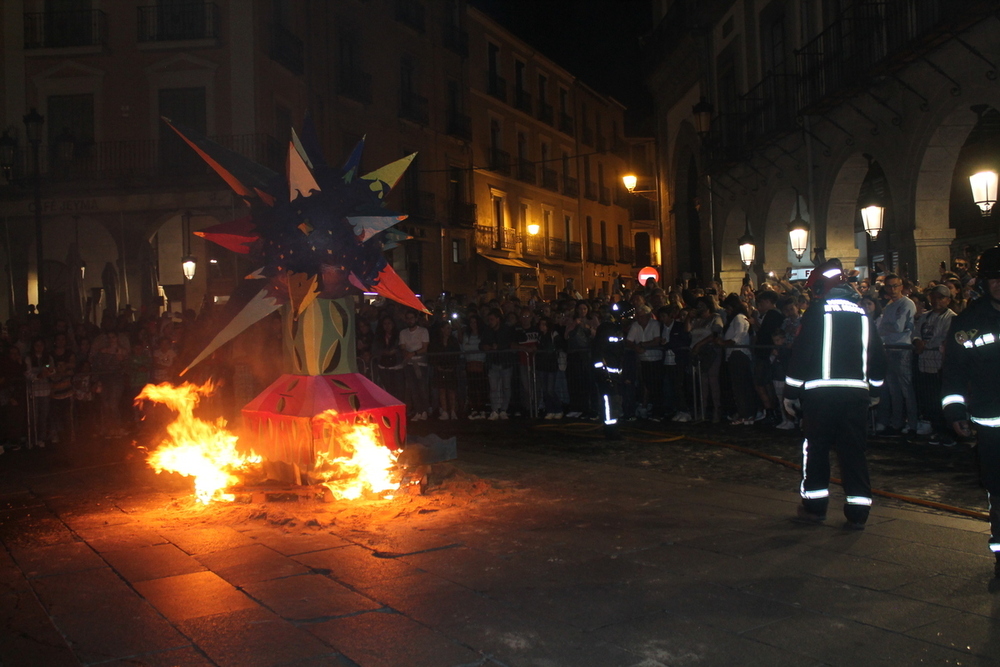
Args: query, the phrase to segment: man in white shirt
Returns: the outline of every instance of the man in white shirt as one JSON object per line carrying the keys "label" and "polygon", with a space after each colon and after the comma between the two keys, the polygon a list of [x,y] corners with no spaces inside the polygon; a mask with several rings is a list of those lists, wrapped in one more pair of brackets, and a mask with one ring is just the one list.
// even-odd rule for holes
{"label": "man in white shirt", "polygon": [[659,321],[651,317],[651,309],[648,305],[642,304],[636,308],[636,318],[629,329],[626,338],[626,347],[637,354],[639,379],[635,397],[644,414],[648,414],[660,408],[663,377],[663,352],[661,348],[661,326]]}
{"label": "man in white shirt", "polygon": [[895,274],[887,274],[884,283],[889,302],[879,320],[878,331],[886,348],[886,370],[885,383],[890,400],[888,409],[880,409],[877,431],[886,435],[915,434],[918,426],[918,408],[912,373],[912,351],[901,346],[909,347],[914,337],[914,319],[917,308],[911,299],[903,297],[903,280]]}
{"label": "man in white shirt", "polygon": [[419,421],[426,420],[429,403],[429,392],[426,354],[429,343],[429,331],[424,327],[419,325],[416,312],[411,310],[404,315],[405,328],[400,332],[399,337],[400,346],[404,352],[404,401],[413,411],[412,421]]}
{"label": "man in white shirt", "polygon": [[951,291],[947,286],[939,285],[928,291],[931,309],[920,318],[914,336],[913,345],[917,355],[918,379],[916,383],[918,399],[922,418],[930,423],[935,432],[931,437],[930,444],[953,446],[956,442],[951,431],[950,425],[945,422],[940,402],[941,392],[941,373],[944,345],[952,320],[955,314],[950,308],[952,301]]}

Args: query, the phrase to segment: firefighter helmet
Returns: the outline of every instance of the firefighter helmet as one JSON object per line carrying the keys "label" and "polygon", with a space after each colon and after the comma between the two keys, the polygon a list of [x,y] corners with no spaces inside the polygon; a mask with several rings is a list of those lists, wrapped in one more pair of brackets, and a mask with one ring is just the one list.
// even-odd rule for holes
{"label": "firefighter helmet", "polygon": [[987,280],[993,278],[1000,278],[1000,246],[995,246],[984,251],[980,257],[977,264],[977,277],[982,280]]}
{"label": "firefighter helmet", "polygon": [[823,296],[836,286],[847,283],[847,279],[839,259],[834,258],[826,261],[815,268],[811,273],[807,281],[806,287],[812,290],[815,296]]}

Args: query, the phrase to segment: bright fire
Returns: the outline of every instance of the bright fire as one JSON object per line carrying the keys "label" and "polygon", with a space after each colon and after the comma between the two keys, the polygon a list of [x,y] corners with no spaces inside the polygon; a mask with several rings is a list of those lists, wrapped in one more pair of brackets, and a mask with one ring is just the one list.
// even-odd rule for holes
{"label": "bright fire", "polygon": [[[242,454],[236,447],[238,437],[227,430],[225,420],[221,417],[213,423],[202,420],[193,414],[201,398],[214,392],[214,385],[209,381],[200,386],[188,383],[175,386],[165,383],[158,385],[146,385],[137,397],[136,402],[147,400],[162,404],[176,413],[175,420],[166,427],[168,436],[147,458],[148,464],[158,473],[168,471],[194,478],[195,494],[202,504],[219,500],[232,501],[235,496],[225,490],[241,481],[236,473],[248,472],[252,466],[261,462],[261,457],[252,452]],[[354,423],[349,419],[339,419],[336,411],[330,410],[318,415],[327,442],[337,442],[344,456],[336,457],[321,452],[317,454],[315,474],[336,499],[354,500],[366,494],[390,498],[399,485],[399,474],[396,468],[396,453],[381,444],[378,426],[372,423]]]}
{"label": "bright fire", "polygon": [[399,487],[398,473],[394,475],[396,468],[396,453],[381,444],[378,427],[370,422],[357,424],[337,420],[337,412],[330,410],[315,417],[323,422],[324,430],[332,429],[332,440],[338,441],[345,455],[340,457],[334,457],[322,452],[317,453],[317,473],[335,498],[352,500],[359,498],[366,493],[380,495],[385,498],[393,497],[386,492],[394,491]]}
{"label": "bright fire", "polygon": [[146,385],[135,400],[147,400],[163,404],[177,414],[175,420],[167,426],[168,437],[148,456],[147,463],[158,473],[169,471],[194,478],[195,494],[200,502],[207,503],[213,500],[233,500],[234,496],[225,492],[226,488],[240,482],[235,474],[262,460],[252,452],[243,455],[236,448],[237,437],[225,428],[226,422],[221,416],[214,424],[195,417],[193,413],[201,398],[213,393],[214,387],[210,380],[200,386],[187,383],[176,386],[165,383],[158,385]]}

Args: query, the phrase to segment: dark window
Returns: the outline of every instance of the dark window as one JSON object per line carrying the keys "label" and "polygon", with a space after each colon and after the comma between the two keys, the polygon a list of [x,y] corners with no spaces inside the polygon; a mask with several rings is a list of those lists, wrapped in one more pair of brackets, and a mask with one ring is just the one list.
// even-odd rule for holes
{"label": "dark window", "polygon": [[460,167],[451,167],[449,170],[449,181],[448,186],[449,196],[449,200],[455,202],[466,202],[466,174],[464,169]]}
{"label": "dark window", "polygon": [[47,102],[47,113],[46,126],[50,150],[55,150],[61,138],[65,136],[71,137],[74,145],[74,156],[84,156],[93,142],[94,132],[94,100],[91,94],[49,96]]}
{"label": "dark window", "polygon": [[[158,93],[158,109],[160,115],[203,134],[207,131],[206,89],[201,87],[193,88],[161,89]],[[202,161],[192,149],[167,125],[160,123],[159,127],[160,141],[160,165],[169,171],[200,173]]]}
{"label": "dark window", "polygon": [[496,44],[488,43],[488,64],[489,74],[491,78],[496,77],[499,73],[499,48]]}
{"label": "dark window", "polygon": [[538,96],[539,104],[545,103],[547,100],[547,78],[543,75],[538,75]]}
{"label": "dark window", "polygon": [[586,238],[588,245],[593,243],[593,231],[592,216],[586,216]]}

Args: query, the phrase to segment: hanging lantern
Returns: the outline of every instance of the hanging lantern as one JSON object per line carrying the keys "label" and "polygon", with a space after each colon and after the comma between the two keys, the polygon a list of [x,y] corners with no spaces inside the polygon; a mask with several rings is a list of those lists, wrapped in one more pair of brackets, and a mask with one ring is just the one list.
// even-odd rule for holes
{"label": "hanging lantern", "polygon": [[189,255],[182,258],[182,268],[184,276],[187,280],[193,280],[196,269],[196,257]]}
{"label": "hanging lantern", "polygon": [[884,207],[873,204],[861,209],[861,213],[864,229],[868,233],[872,240],[876,239],[878,235],[881,231],[883,226],[883,221]]}
{"label": "hanging lantern", "polygon": [[533,236],[537,235],[540,231],[540,225],[534,222],[527,224],[526,229],[529,235]]}
{"label": "hanging lantern", "polygon": [[803,256],[808,248],[809,226],[804,220],[798,219],[789,224],[789,239],[791,247],[797,259],[801,260]]}
{"label": "hanging lantern", "polygon": [[622,180],[625,187],[630,194],[635,190],[637,183],[637,175],[630,173],[622,176]]}
{"label": "hanging lantern", "polygon": [[737,241],[739,245],[740,258],[744,265],[749,269],[754,262],[756,253],[756,249],[755,240],[751,232],[749,224],[749,217],[745,216],[745,233]]}
{"label": "hanging lantern", "polygon": [[809,225],[801,216],[798,191],[796,189],[796,215],[789,226],[789,239],[792,250],[798,260],[800,261],[808,248],[808,241],[810,229]]}
{"label": "hanging lantern", "polygon": [[980,207],[983,216],[990,216],[991,210],[997,199],[998,175],[995,171],[982,171],[970,176],[970,181],[974,200],[976,205]]}

